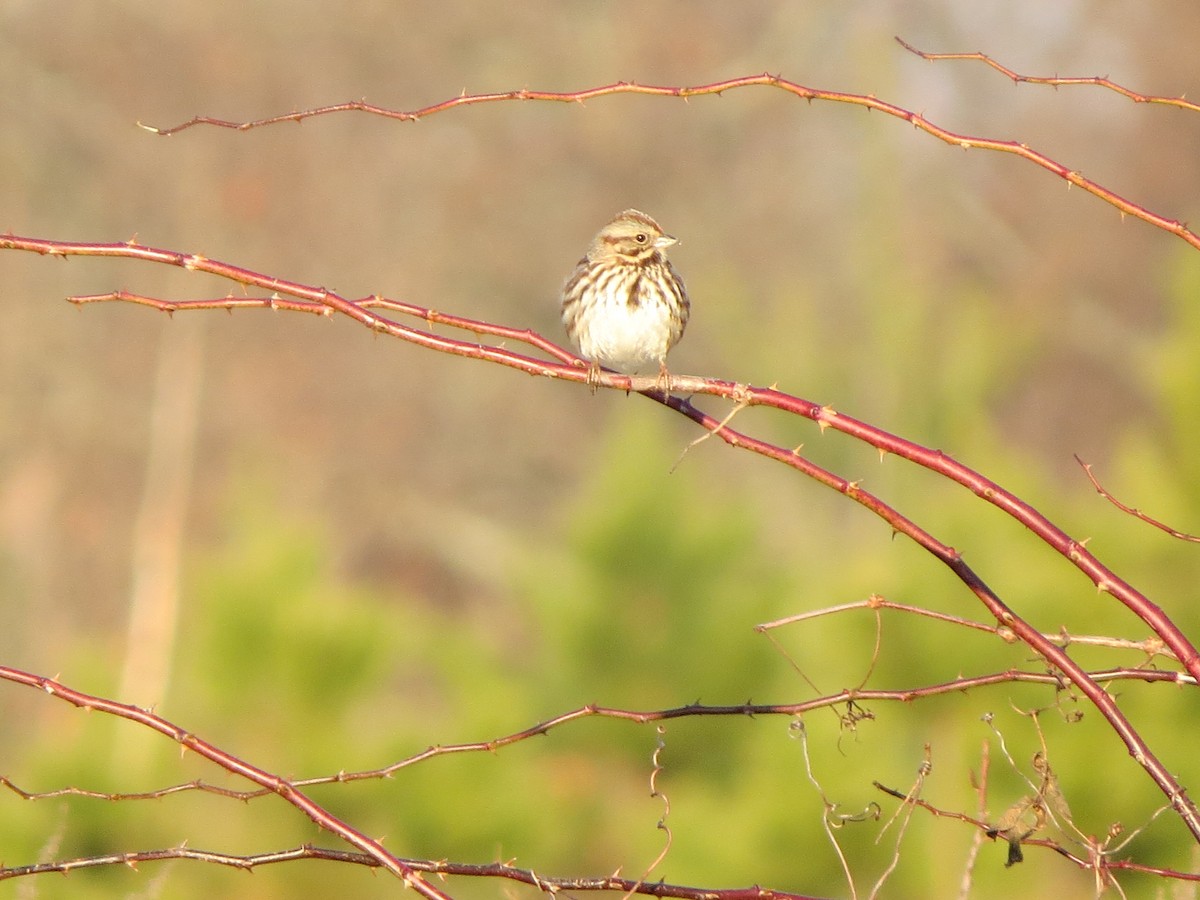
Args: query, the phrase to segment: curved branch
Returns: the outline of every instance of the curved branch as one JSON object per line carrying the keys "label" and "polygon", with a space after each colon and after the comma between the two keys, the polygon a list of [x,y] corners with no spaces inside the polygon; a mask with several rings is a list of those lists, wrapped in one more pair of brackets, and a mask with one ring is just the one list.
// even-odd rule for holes
{"label": "curved branch", "polygon": [[[141,246],[131,242],[116,244],[59,242],[8,235],[0,237],[0,247],[59,256],[110,256],[140,259],[204,272],[299,299],[302,304],[273,297],[171,302],[120,292],[71,298],[76,304],[118,299],[148,305],[168,312],[254,305],[275,309],[293,308],[315,313],[318,306],[344,314],[368,328],[434,350],[501,364],[531,374],[587,383],[588,375],[584,361],[533,332],[445,314],[415,305],[373,297],[354,302],[329,291],[262,274],[198,255]],[[929,449],[828,407],[769,388],[761,388],[720,379],[672,375],[672,386],[685,394],[711,394],[749,406],[767,406],[787,411],[843,433],[951,479],[1014,518],[1087,575],[1100,591],[1109,593],[1146,622],[1178,658],[1187,671],[1200,682],[1200,653],[1162,609],[1101,563],[1080,540],[1076,540],[1020,498],[941,451]],[[450,338],[398,323],[373,312],[371,306],[393,309],[432,324],[444,323],[467,331],[521,341],[546,352],[563,362],[551,363],[495,346]],[[625,391],[636,390],[658,401],[671,404],[655,387],[657,380],[650,376],[629,376],[605,371],[599,374],[597,385]],[[677,401],[675,408],[737,447],[742,436],[691,406]],[[957,558],[957,552],[913,526],[911,532],[901,517],[888,522],[946,560]],[[857,486],[813,467],[805,473],[859,501]],[[785,461],[801,460],[798,454],[765,443],[755,451]]]}
{"label": "curved branch", "polygon": [[1087,85],[1102,87],[1137,103],[1171,106],[1194,112],[1200,112],[1200,105],[1187,100],[1184,96],[1172,97],[1140,93],[1102,76],[1075,76],[1071,77],[1023,75],[1005,66],[992,57],[981,52],[931,53],[919,49],[897,36],[895,40],[906,50],[927,61],[960,60],[971,60],[981,62],[1012,80],[1015,84],[1024,83],[1057,87]]}
{"label": "curved branch", "polygon": [[[1182,239],[1200,250],[1200,237],[1183,222],[1156,214],[1021,142],[963,134],[941,127],[918,113],[868,94],[859,94],[811,88],[769,73],[764,73],[693,86],[646,85],[629,82],[621,82],[569,92],[522,90],[462,95],[417,109],[404,111],[369,104],[365,100],[351,101],[240,122],[201,115],[165,129],[137,122],[139,127],[158,135],[169,136],[199,125],[205,125],[242,131],[342,112],[357,112],[408,122],[418,121],[438,113],[480,104],[513,101],[538,101],[582,104],[589,100],[616,94],[638,94],[687,100],[694,97],[719,96],[728,91],[757,86],[775,88],[807,101],[826,101],[860,106],[901,120],[945,143],[965,149],[982,149],[1015,155],[1042,168],[1111,205],[1121,212],[1146,222]],[[1104,84],[1115,90],[1119,87],[1104,79],[1079,79],[1091,83]],[[959,54],[961,58],[986,58],[979,54]],[[1143,102],[1151,102],[1154,98],[1146,97]],[[904,44],[912,52],[921,53]]]}
{"label": "curved branch", "polygon": [[1191,543],[1200,543],[1200,535],[1192,534],[1181,531],[1160,520],[1153,518],[1135,507],[1130,506],[1117,499],[1104,488],[1094,473],[1092,465],[1083,461],[1076,453],[1073,458],[1081,468],[1098,494],[1124,513],[1142,521],[1174,538]]}
{"label": "curved branch", "polygon": [[[998,621],[1079,687],[1115,730],[1133,756],[1166,795],[1195,838],[1200,842],[1200,813],[1175,777],[1163,766],[1105,690],[1064,651],[1018,615],[963,561],[961,555],[859,485],[813,464],[798,453],[728,428],[727,423],[696,408],[690,400],[654,389],[655,379],[602,372],[596,383],[609,388],[639,391],[689,418],[733,447],[746,449],[785,464],[842,493],[921,545],[952,571]],[[987,478],[936,450],[931,450],[826,407],[770,388],[759,388],[716,379],[672,375],[673,387],[688,394],[713,394],[746,406],[768,405],[815,421],[948,477],[1009,514],[1087,574],[1101,591],[1110,593],[1141,617],[1172,651],[1193,678],[1200,681],[1200,654],[1164,611],[1109,570],[1075,540],[1026,503]],[[499,347],[446,337],[385,318],[367,307],[329,291],[266,275],[198,255],[141,246],[134,243],[100,244],[57,242],[9,235],[0,237],[0,249],[18,249],[50,255],[112,256],[141,259],[200,271],[328,307],[372,329],[434,350],[493,362],[533,374],[584,382],[589,376],[581,360],[576,364],[540,360]],[[530,332],[454,317],[456,326],[478,333],[520,338],[538,347],[549,343]],[[399,303],[397,307],[430,323],[449,320],[434,311]],[[137,298],[170,311],[182,306]],[[555,347],[556,358],[575,359],[570,354]],[[122,294],[98,295],[108,299],[122,299]],[[274,295],[263,302],[278,308]]]}
{"label": "curved branch", "polygon": [[[658,882],[647,884],[615,874],[609,876],[576,878],[547,876],[503,862],[476,864],[452,862],[448,860],[404,859],[404,863],[415,871],[442,876],[460,876],[486,878],[503,878],[533,886],[552,897],[563,891],[623,892],[627,895],[639,894],[688,900],[814,900],[809,896],[757,887],[720,889],[702,888]],[[106,854],[4,869],[0,866],[0,881],[18,877],[50,873],[68,874],[79,869],[119,865],[135,867],[140,863],[180,859],[204,862],[249,871],[262,866],[308,859],[380,867],[380,860],[369,854],[327,849],[306,844],[295,848],[250,855],[239,855],[191,848],[185,845],[162,849]]]}
{"label": "curved branch", "polygon": [[[686,718],[785,716],[793,717],[846,704],[860,705],[870,702],[912,703],[922,699],[955,694],[1010,683],[1037,684],[1063,688],[1063,678],[1051,672],[1010,669],[973,676],[963,676],[939,683],[909,688],[852,688],[798,702],[769,704],[749,702],[732,705],[711,705],[697,702],[676,707],[647,710],[636,710],[589,704],[557,715],[520,730],[486,740],[434,745],[384,766],[372,770],[340,771],[335,774],[288,780],[294,788],[390,778],[400,771],[439,757],[475,753],[494,754],[503,748],[545,735],[575,721],[591,718],[605,718],[647,724]],[[69,796],[114,802],[156,800],[176,794],[196,791],[245,802],[275,794],[271,787],[241,791],[199,780],[136,793],[104,792],[70,786],[42,792],[26,790],[4,776],[0,776],[0,786],[29,801],[53,799]],[[1097,683],[1129,682],[1194,684],[1187,675],[1160,669],[1115,668],[1088,672],[1088,676]],[[29,686],[46,678],[0,665],[0,678]],[[92,705],[88,700],[74,704],[127,718],[107,705]]]}
{"label": "curved branch", "polygon": [[429,883],[408,865],[385,849],[380,842],[368,837],[333,815],[303,793],[292,783],[242,760],[148,710],[78,691],[50,678],[28,673],[5,666],[0,666],[0,678],[38,689],[82,709],[93,709],[133,721],[160,733],[234,774],[239,775],[279,796],[302,812],[319,827],[341,838],[401,879],[419,894],[431,900],[451,900],[447,895]]}

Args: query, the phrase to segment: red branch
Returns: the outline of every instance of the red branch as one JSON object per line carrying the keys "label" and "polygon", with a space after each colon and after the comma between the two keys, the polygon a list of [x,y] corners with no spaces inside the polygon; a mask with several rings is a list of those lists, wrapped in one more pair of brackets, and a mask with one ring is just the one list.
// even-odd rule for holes
{"label": "red branch", "polygon": [[1176,538],[1187,542],[1200,543],[1200,536],[1182,532],[1161,521],[1149,516],[1137,508],[1127,505],[1116,498],[1105,489],[1094,474],[1092,465],[1083,461],[1079,456],[1075,454],[1074,458],[1084,471],[1090,482],[1098,493],[1121,511],[1142,521]]}
{"label": "red branch", "polygon": [[[959,553],[860,486],[818,466],[795,452],[731,429],[727,421],[705,413],[683,397],[666,395],[654,389],[655,379],[602,372],[597,383],[609,388],[639,391],[686,416],[733,447],[747,449],[791,467],[866,507],[900,533],[906,534],[951,569],[997,619],[1084,693],[1119,735],[1133,757],[1162,790],[1195,838],[1200,842],[1200,813],[1179,783],[1151,750],[1121,711],[1112,697],[1061,648],[1020,617],[965,563]],[[829,408],[776,390],[693,376],[672,376],[672,385],[686,394],[709,394],[729,399],[742,406],[767,405],[808,418],[948,477],[1009,514],[1087,574],[1100,589],[1118,598],[1154,630],[1194,679],[1200,680],[1200,653],[1160,608],[1109,570],[1076,541],[1026,503],[987,478],[938,451],[925,448]],[[48,255],[126,257],[179,266],[325,306],[379,332],[435,350],[496,363],[533,374],[584,382],[589,378],[581,361],[532,332],[441,314],[414,305],[385,302],[429,324],[447,323],[473,332],[520,340],[538,348],[552,347],[551,356],[575,362],[547,362],[492,345],[446,337],[385,318],[368,307],[386,305],[379,297],[358,304],[329,291],[272,277],[198,255],[141,246],[135,243],[113,244],[56,242],[10,235],[0,238],[0,249],[24,250]],[[236,301],[192,301],[189,306],[132,295],[119,293],[76,298],[79,303],[103,299],[130,300],[170,311],[228,306]],[[258,300],[261,306],[285,308],[290,304],[274,296]]]}
{"label": "red branch", "polygon": [[[440,876],[465,876],[485,878],[503,878],[537,887],[544,893],[554,896],[563,891],[600,891],[677,898],[681,900],[817,900],[810,896],[756,887],[722,889],[700,888],[658,882],[647,885],[618,875],[574,878],[550,877],[502,862],[479,864],[456,863],[445,860],[404,859],[404,863],[414,870]],[[116,865],[135,867],[142,862],[184,859],[222,865],[246,871],[267,865],[309,859],[378,867],[380,861],[371,855],[316,847],[307,844],[296,848],[244,856],[180,846],[171,848],[100,855],[0,870],[0,879],[50,873],[68,874],[77,869]]]}
{"label": "red branch", "polygon": [[[646,724],[684,718],[719,717],[801,716],[817,710],[845,705],[856,706],[872,702],[912,703],[919,700],[1011,683],[1041,684],[1063,689],[1063,678],[1053,673],[1012,669],[973,676],[963,676],[945,682],[910,688],[877,689],[851,688],[800,702],[773,704],[748,702],[734,705],[710,705],[698,703],[658,710],[635,710],[589,705],[571,710],[507,735],[482,741],[436,745],[379,768],[288,780],[294,788],[388,778],[400,771],[437,757],[473,753],[493,754],[501,749],[550,732],[575,721],[596,717]],[[0,776],[0,785],[25,800],[42,800],[68,796],[117,802],[161,799],[174,794],[196,791],[245,802],[275,793],[269,788],[241,791],[197,780],[137,793],[101,792],[72,786],[40,792],[26,790],[4,776]],[[1188,676],[1165,670],[1141,668],[1118,668],[1088,672],[1088,676],[1098,683],[1130,681],[1195,685]],[[20,672],[21,679],[9,679],[9,671],[0,666],[0,677],[26,684],[39,677]]]}
{"label": "red branch", "polygon": [[960,60],[971,60],[981,62],[1009,78],[1016,84],[1023,83],[1052,86],[1052,87],[1087,85],[1102,87],[1138,103],[1172,106],[1194,112],[1200,112],[1200,105],[1189,101],[1183,96],[1176,97],[1142,94],[1102,76],[1067,77],[1023,75],[1007,67],[983,52],[957,53],[928,53],[917,48],[897,36],[896,41],[908,51],[927,61]]}
{"label": "red branch", "polygon": [[[433,350],[497,363],[535,375],[585,382],[588,376],[584,362],[534,332],[444,314],[415,305],[373,297],[355,302],[329,291],[265,275],[199,255],[145,247],[132,242],[117,244],[59,242],[8,235],[0,237],[0,249],[14,249],[61,256],[117,256],[174,265],[299,298],[306,306],[277,297],[171,302],[120,292],[71,298],[76,304],[118,299],[143,304],[169,312],[253,305],[275,309],[301,309],[315,313],[314,304],[341,313],[369,328]],[[1200,652],[1161,609],[1104,565],[1084,546],[1015,495],[941,451],[926,448],[820,404],[777,391],[718,379],[672,375],[672,385],[683,394],[708,394],[723,397],[745,406],[767,406],[784,410],[846,434],[951,479],[1013,517],[1087,575],[1100,591],[1109,593],[1133,611],[1155,631],[1193,677],[1200,681]],[[941,542],[850,481],[815,466],[795,452],[747,437],[677,397],[668,398],[654,390],[655,378],[601,372],[598,385],[624,391],[637,390],[676,409],[733,446],[746,448],[791,466],[869,508],[898,531],[907,534],[961,575],[969,572],[955,549]],[[473,332],[522,341],[565,362],[553,363],[520,354],[501,347],[450,338],[402,324],[370,311],[377,306],[398,310],[432,325],[445,324]]]}
{"label": "red branch", "polygon": [[[706,96],[719,96],[728,91],[755,86],[773,87],[808,101],[825,101],[854,105],[895,117],[943,142],[966,150],[974,148],[1017,155],[1095,196],[1119,210],[1174,235],[1200,250],[1200,237],[1180,221],[1156,214],[1021,142],[968,135],[945,129],[918,113],[870,95],[815,89],[766,72],[695,86],[665,86],[620,82],[568,92],[521,90],[475,94],[465,94],[413,110],[389,109],[359,99],[241,122],[198,115],[187,121],[164,129],[138,122],[140,128],[168,137],[200,124],[243,131],[289,122],[301,122],[309,118],[343,112],[364,113],[411,123],[438,113],[479,104],[513,101],[534,101],[582,104],[589,100],[616,94],[637,94],[682,99]],[[926,58],[980,58],[1014,78],[1033,82],[1056,83],[1049,79],[1023,78],[980,54],[926,55],[901,42],[907,49]],[[1103,85],[1144,102],[1172,102],[1166,99],[1138,95],[1104,79],[1059,79],[1057,83],[1091,83]],[[1177,105],[1192,106],[1176,100]]]}
{"label": "red branch", "polygon": [[[277,793],[324,828],[343,837],[363,852],[356,853],[305,846],[293,849],[243,856],[183,847],[113,853],[13,867],[0,867],[0,880],[54,872],[66,874],[77,869],[177,859],[188,859],[250,870],[260,866],[303,859],[318,859],[426,873],[481,877],[502,877],[556,891],[568,890],[619,891],[681,898],[727,900],[778,898],[804,899],[799,895],[757,888],[714,890],[620,878],[553,878],[503,863],[479,864],[392,857],[376,845],[368,847],[351,836],[359,834],[310,802],[302,806],[299,786],[388,777],[399,769],[439,756],[467,752],[489,752],[541,735],[570,722],[589,717],[622,719],[642,723],[700,716],[802,715],[818,708],[883,700],[911,702],[917,699],[1002,683],[1019,682],[1062,684],[1053,674],[1011,670],[905,690],[847,689],[836,694],[792,704],[688,705],[669,709],[638,711],[588,705],[493,740],[433,747],[382,769],[285,782],[230,755],[148,711],[77,691],[54,680],[7,667],[0,667],[0,678],[42,690],[83,709],[92,709],[138,722],[168,736],[226,769],[265,786],[261,791],[236,791],[198,781],[139,794],[113,794],[69,788],[41,793],[27,792],[2,776],[0,783],[27,801],[72,795],[114,801],[161,798],[179,792],[196,790],[245,801]],[[1097,681],[1136,679],[1150,682],[1178,680],[1176,673],[1154,670],[1119,669],[1088,673]],[[1173,877],[1187,877],[1170,870],[1151,870],[1137,864],[1120,865],[1101,854],[1092,861],[1097,868],[1128,868]],[[940,816],[950,816],[986,829],[989,823],[902,797]],[[1033,840],[1027,844],[1049,846],[1081,865],[1087,863],[1049,841]],[[424,896],[445,896],[414,875],[420,883],[415,885]]]}
{"label": "red branch", "polygon": [[319,827],[335,834],[397,876],[421,895],[432,900],[451,900],[447,895],[430,884],[409,866],[388,851],[377,841],[368,837],[334,816],[299,790],[290,782],[248,763],[217,747],[148,710],[78,691],[49,678],[28,673],[5,666],[0,666],[0,678],[36,688],[83,709],[94,709],[136,722],[165,735],[230,772],[241,776],[276,794],[301,811]]}

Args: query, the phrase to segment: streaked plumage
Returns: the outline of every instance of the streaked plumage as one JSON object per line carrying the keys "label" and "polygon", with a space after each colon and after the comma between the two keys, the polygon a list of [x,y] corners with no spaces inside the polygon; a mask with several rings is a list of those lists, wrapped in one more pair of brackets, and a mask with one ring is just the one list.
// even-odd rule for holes
{"label": "streaked plumage", "polygon": [[665,249],[677,242],[649,216],[632,208],[619,214],[595,235],[587,252],[565,284],[562,296],[562,318],[569,337],[577,346],[581,355],[595,366],[602,365],[626,374],[637,374],[657,365],[661,377],[667,377],[666,355],[682,335],[691,312],[684,284],[665,254]]}

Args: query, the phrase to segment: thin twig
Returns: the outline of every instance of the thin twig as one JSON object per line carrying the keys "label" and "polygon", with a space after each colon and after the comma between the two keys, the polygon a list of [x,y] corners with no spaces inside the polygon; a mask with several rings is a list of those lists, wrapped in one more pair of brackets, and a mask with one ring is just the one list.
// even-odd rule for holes
{"label": "thin twig", "polygon": [[[1009,643],[1017,641],[1015,635],[1007,627],[976,621],[960,616],[888,600],[873,594],[869,599],[789,615],[773,621],[756,625],[755,630],[766,633],[774,629],[814,619],[863,609],[876,610],[886,609],[914,615],[956,626],[992,634]],[[1065,627],[1056,632],[1042,632],[1043,637],[1061,647],[1076,645],[1098,646],[1113,649],[1138,651],[1151,660],[1158,655],[1179,662],[1159,638],[1148,638],[1137,640],[1100,635],[1078,635],[1070,633]]]}
{"label": "thin twig", "polygon": [[1009,78],[1015,83],[1025,83],[1057,87],[1064,86],[1090,85],[1105,88],[1127,98],[1136,103],[1165,105],[1200,113],[1200,105],[1187,100],[1185,96],[1171,97],[1140,93],[1102,76],[1065,77],[1059,76],[1033,76],[1020,74],[1000,63],[992,57],[981,52],[931,53],[920,50],[897,36],[895,40],[908,51],[928,61],[955,60],[972,60],[981,62]]}
{"label": "thin twig", "polygon": [[[574,878],[548,876],[502,862],[476,864],[437,860],[404,858],[403,863],[415,871],[433,875],[507,879],[539,888],[543,893],[554,896],[566,891],[611,892],[621,891],[657,897],[680,898],[684,900],[813,900],[803,895],[757,887],[722,889],[701,888],[662,882],[639,884],[636,880],[612,876]],[[54,862],[0,869],[0,880],[50,873],[68,874],[79,869],[112,866],[136,868],[139,863],[181,859],[209,863],[250,871],[258,867],[301,860],[319,860],[353,864],[376,868],[381,865],[379,860],[370,854],[316,847],[306,844],[298,847],[249,855],[239,855],[182,846],[160,849],[96,855]]]}
{"label": "thin twig", "polygon": [[[775,704],[749,702],[735,705],[709,705],[697,703],[671,708],[639,710],[587,705],[555,716],[518,731],[487,740],[433,746],[380,768],[288,780],[296,788],[390,778],[397,772],[438,757],[474,753],[492,754],[506,747],[540,736],[574,721],[592,717],[617,719],[642,724],[694,717],[754,717],[774,715],[794,716],[826,708],[876,702],[910,703],[923,698],[956,694],[1009,683],[1039,684],[1060,687],[1062,678],[1052,673],[1011,669],[974,676],[964,676],[944,682],[909,688],[881,689],[846,689],[800,702]],[[270,788],[239,791],[198,779],[145,792],[101,792],[78,787],[67,787],[41,792],[24,789],[5,776],[0,776],[0,786],[27,800],[44,800],[69,796],[108,801],[158,800],[176,793],[197,791],[244,802],[274,794]],[[1089,672],[1089,676],[1099,684],[1121,681],[1191,684],[1189,676],[1163,670],[1118,668]],[[47,678],[0,666],[0,679],[35,686]],[[113,706],[88,707],[83,694],[77,694],[78,705],[128,718],[121,713],[122,705],[102,701]]]}
{"label": "thin twig", "polygon": [[[686,100],[697,97],[719,96],[734,90],[758,86],[781,90],[803,100],[850,104],[900,119],[946,144],[964,149],[982,149],[1018,156],[1098,198],[1122,212],[1173,234],[1200,250],[1200,237],[1180,221],[1158,215],[1021,142],[961,134],[940,126],[913,111],[868,94],[858,94],[808,87],[767,72],[693,86],[650,85],[622,82],[567,92],[528,90],[461,95],[414,110],[398,110],[367,103],[360,99],[246,121],[233,121],[202,115],[166,128],[137,123],[141,128],[158,135],[169,136],[200,125],[243,131],[344,112],[367,114],[411,123],[442,112],[480,104],[517,101],[557,102],[580,105],[592,99],[621,94],[635,94]],[[1093,81],[1115,90],[1119,87],[1103,79]],[[964,58],[987,59],[980,54],[968,54]],[[1193,106],[1180,99],[1175,105]],[[1132,100],[1143,96],[1128,92]],[[1145,97],[1144,102],[1154,102],[1155,98]]]}
{"label": "thin twig", "polygon": [[1082,468],[1093,486],[1100,495],[1123,512],[1136,518],[1162,531],[1175,538],[1189,542],[1200,543],[1200,536],[1179,531],[1163,522],[1148,516],[1139,509],[1125,504],[1113,496],[1103,487],[1094,474],[1092,465],[1083,461],[1076,453],[1073,458]]}

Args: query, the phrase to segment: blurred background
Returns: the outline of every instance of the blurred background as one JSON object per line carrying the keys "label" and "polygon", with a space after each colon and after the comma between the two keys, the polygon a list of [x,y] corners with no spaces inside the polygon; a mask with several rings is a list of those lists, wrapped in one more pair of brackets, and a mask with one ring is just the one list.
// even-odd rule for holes
{"label": "blurred background", "polygon": [[[1023,74],[1104,75],[1148,94],[1197,94],[1195,3],[1020,2],[989,8],[953,3],[538,2],[462,7],[416,2],[203,4],[5,3],[0,16],[0,230],[62,241],[140,241],[359,296],[373,293],[562,338],[557,291],[599,225],[629,205],[648,211],[681,241],[671,255],[691,290],[694,315],[671,370],[781,387],[952,455],[1024,497],[1193,630],[1195,553],[1119,514],[1096,496],[1071,456],[1086,458],[1115,494],[1184,529],[1200,530],[1196,459],[1200,261],[1185,244],[1008,155],[952,149],[893,118],[758,87],[685,102],[626,95],[573,104],[497,103],[443,113],[414,124],[346,113],[242,133],[203,127],[160,138],[135,125],[172,126],[200,114],[241,121],[354,99],[410,110],[469,91],[576,90],[622,80],[687,86],[767,71],[815,88],[876,94],[957,132],[1022,141],[1164,217],[1196,221],[1200,116],[1131,102],[1103,89],[1018,86],[978,63],[924,63],[893,42],[896,34],[926,51],[984,51]],[[755,635],[754,624],[875,594],[984,621],[985,614],[945,570],[859,507],[779,467],[708,440],[678,459],[698,431],[654,403],[420,350],[335,319],[252,311],[175,314],[113,304],[76,309],[62,297],[121,289],[177,300],[223,296],[232,285],[161,265],[0,253],[0,661],[160,713],[254,763],[295,778],[382,766],[432,745],[494,738],[587,703],[646,710],[689,703],[791,702],[847,687],[907,688],[1038,663],[988,637],[885,613],[873,672],[876,620],[864,612]],[[532,866],[544,875],[640,874],[662,848],[661,803],[649,797],[653,728],[593,720],[490,754],[437,759],[380,781],[313,790],[317,799],[401,855]],[[1065,692],[1008,687],[906,706],[880,704],[851,732],[829,711],[806,719],[812,773],[840,814],[884,802],[872,780],[906,791],[931,744],[930,801],[972,813],[983,745],[992,752],[990,815],[1020,798],[1040,736],[1024,709],[1051,707],[1039,720],[1080,830],[1139,827],[1164,801],[1114,736]],[[671,799],[672,852],[651,878],[708,887],[747,885],[847,895],[800,742],[782,718],[670,722],[658,785]],[[1147,629],[1002,514],[929,474],[796,420],[761,411],[741,413],[737,426],[805,453],[877,493],[958,550],[1010,604],[1044,630],[1143,639]],[[8,864],[179,844],[245,854],[329,839],[270,798],[244,806],[201,794],[127,804],[69,798],[29,804],[0,791],[0,856]],[[28,790],[144,791],[198,777],[245,787],[138,728],[0,684],[0,772]],[[263,868],[252,878],[192,862],[23,881],[26,897],[395,895],[392,879],[319,862]],[[916,815],[885,896],[951,896],[968,862],[970,827]],[[983,846],[975,896],[1037,896],[1090,890],[1091,878],[1045,850],[1006,871],[1003,846]],[[1195,712],[1178,691],[1124,685],[1121,702],[1173,771],[1196,762],[1178,720]],[[862,891],[891,861],[896,834],[867,823],[838,831]],[[1187,868],[1196,854],[1168,814],[1125,850],[1143,862]],[[534,895],[515,886],[452,881],[454,896]],[[1081,653],[1094,666],[1141,665],[1145,657]]]}

